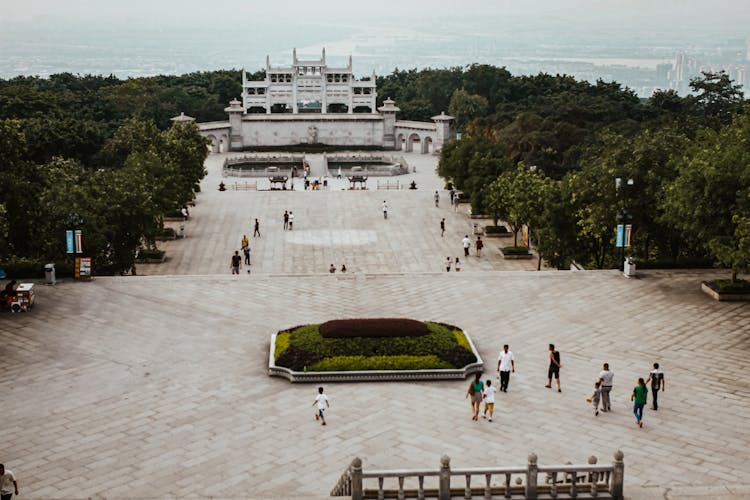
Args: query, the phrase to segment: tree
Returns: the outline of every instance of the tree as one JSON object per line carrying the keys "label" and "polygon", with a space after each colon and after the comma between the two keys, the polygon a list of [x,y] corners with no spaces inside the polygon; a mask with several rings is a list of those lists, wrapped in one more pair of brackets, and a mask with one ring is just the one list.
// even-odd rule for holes
{"label": "tree", "polygon": [[540,223],[548,188],[548,181],[541,172],[534,168],[526,167],[523,163],[519,163],[515,169],[504,172],[492,183],[487,188],[485,194],[485,204],[492,213],[496,224],[498,218],[502,218],[510,227],[514,235],[514,246],[517,246],[517,234],[524,224],[530,229]]}
{"label": "tree", "polygon": [[478,117],[482,117],[487,113],[489,105],[486,98],[475,94],[469,94],[465,89],[457,89],[452,94],[448,108],[449,114],[453,116],[455,125],[457,129],[463,131],[468,123]]}
{"label": "tree", "polygon": [[709,72],[702,72],[702,77],[691,79],[690,86],[695,95],[693,100],[695,111],[704,119],[706,124],[717,130],[730,123],[735,115],[741,113],[744,99],[741,85],[735,85],[726,72],[721,71],[717,73]]}
{"label": "tree", "polygon": [[750,216],[750,117],[745,114],[737,116],[731,124],[716,132],[710,130],[702,133],[684,156],[675,160],[678,164],[679,176],[668,186],[665,201],[665,218],[682,231],[683,237],[697,247],[704,249],[714,257],[717,263],[730,267],[732,271],[732,281],[736,280],[737,273],[747,268],[748,263],[747,242],[747,220]]}

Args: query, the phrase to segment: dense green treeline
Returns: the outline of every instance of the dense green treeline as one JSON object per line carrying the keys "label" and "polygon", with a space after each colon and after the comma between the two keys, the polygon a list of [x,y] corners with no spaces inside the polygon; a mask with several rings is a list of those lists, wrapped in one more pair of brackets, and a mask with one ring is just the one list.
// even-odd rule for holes
{"label": "dense green treeline", "polygon": [[530,94],[509,92],[519,98],[514,101],[495,100],[494,114],[490,103],[483,114],[465,122],[462,138],[444,146],[438,172],[469,196],[474,213],[485,213],[506,222],[513,231],[527,225],[541,256],[552,265],[565,269],[573,259],[588,267],[605,268],[619,266],[621,253],[615,247],[616,224],[632,224],[632,246],[626,254],[659,265],[690,265],[697,262],[709,262],[732,268],[733,279],[750,265],[750,118],[743,110],[745,105],[740,88],[734,85],[724,73],[706,73],[692,82],[693,95],[682,97],[671,91],[657,92],[645,103],[615,84],[577,82],[566,77],[521,77],[517,83]]}
{"label": "dense green treeline", "polygon": [[173,123],[169,119],[187,108],[204,120],[224,118],[223,108],[228,100],[240,94],[239,71],[227,71],[170,77],[141,78],[122,81],[114,77],[54,75],[49,78],[23,77],[0,81],[0,267],[20,273],[39,272],[43,262],[54,261],[66,268],[64,231],[68,229],[82,229],[85,255],[92,256],[96,273],[116,273],[131,269],[139,249],[152,247],[163,226],[163,217],[179,213],[181,207],[192,201],[197,184],[205,174],[203,164],[207,155],[206,142],[200,135],[195,124]]}

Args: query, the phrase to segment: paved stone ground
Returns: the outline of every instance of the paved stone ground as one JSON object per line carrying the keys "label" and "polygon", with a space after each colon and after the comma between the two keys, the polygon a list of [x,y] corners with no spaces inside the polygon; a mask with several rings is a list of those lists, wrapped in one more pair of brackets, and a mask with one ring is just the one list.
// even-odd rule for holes
{"label": "paved stone ground", "polygon": [[[347,275],[305,274],[327,263],[328,257],[310,257],[310,248],[277,236],[291,264],[280,265],[281,249],[266,253],[260,271],[237,277],[214,265],[195,235],[177,244],[194,245],[174,271],[186,272],[193,264],[203,276],[149,276],[98,278],[90,283],[61,282],[56,287],[41,287],[33,313],[0,316],[0,389],[3,405],[1,460],[18,475],[23,498],[324,498],[354,456],[362,457],[366,468],[438,467],[440,454],[448,453],[454,467],[525,464],[527,453],[537,452],[541,464],[584,462],[592,454],[609,463],[616,448],[624,451],[628,498],[750,498],[750,434],[746,418],[750,409],[750,306],[711,301],[699,291],[699,282],[715,272],[645,272],[631,281],[614,272],[492,272],[483,261],[459,274],[442,272],[396,257],[418,246],[432,263],[442,254],[407,230],[403,239],[377,233],[388,268],[380,269],[375,254],[360,258],[362,247],[350,247],[363,269]],[[298,324],[358,316],[402,316],[455,323],[467,329],[490,367],[504,341],[515,351],[518,369],[507,393],[498,396],[496,422],[471,422],[465,382],[361,384],[329,384],[326,388],[332,401],[327,428],[313,420],[314,384],[295,385],[267,376],[268,341],[272,332]],[[662,363],[668,383],[658,412],[646,410],[643,430],[635,426],[628,397],[638,376],[645,376],[654,360]],[[608,361],[616,374],[612,413],[594,417],[586,401],[602,362]],[[223,219],[236,220],[206,193],[196,206],[190,227],[210,235]],[[562,355],[563,393],[545,390],[548,342],[556,343]],[[365,195],[341,206],[364,213],[370,204],[366,193],[300,193],[300,207],[306,199],[333,200],[342,195]],[[427,190],[422,201],[394,197],[419,220],[433,219]],[[224,255],[234,242],[225,240],[202,244]],[[205,206],[214,207],[218,222],[202,221]],[[272,193],[233,193],[249,200]],[[372,224],[379,222],[379,205],[374,201]]]}
{"label": "paved stone ground", "polygon": [[[367,191],[342,191],[348,181],[331,180],[331,191],[218,191],[222,165],[226,155],[211,155],[207,163],[208,176],[203,182],[204,189],[184,226],[187,238],[158,244],[167,252],[167,262],[157,265],[138,265],[137,272],[144,275],[205,274],[229,273],[230,257],[239,248],[243,233],[251,239],[252,273],[293,274],[326,273],[333,262],[339,269],[344,263],[350,272],[385,273],[434,272],[443,270],[446,257],[460,257],[464,271],[487,270],[536,270],[537,261],[502,260],[497,247],[513,244],[510,238],[483,238],[487,243],[482,257],[464,259],[461,240],[468,233],[472,237],[472,223],[487,224],[492,222],[472,220],[467,215],[468,204],[461,204],[458,213],[451,210],[448,193],[435,173],[436,157],[430,155],[410,154],[405,155],[417,172],[405,176],[369,178]],[[418,190],[377,190],[377,180],[407,185],[413,180],[418,184]],[[283,212],[290,209],[295,215],[293,231],[283,231]],[[254,218],[260,221],[261,238],[252,238]],[[385,199],[390,207],[388,220],[384,220],[381,207]],[[440,190],[441,198],[440,208],[435,208],[433,198],[435,190]],[[440,221],[446,218],[446,235],[440,238]],[[258,179],[259,188],[268,185],[267,179]],[[177,228],[181,223],[169,223]],[[224,182],[235,182],[230,178]]]}

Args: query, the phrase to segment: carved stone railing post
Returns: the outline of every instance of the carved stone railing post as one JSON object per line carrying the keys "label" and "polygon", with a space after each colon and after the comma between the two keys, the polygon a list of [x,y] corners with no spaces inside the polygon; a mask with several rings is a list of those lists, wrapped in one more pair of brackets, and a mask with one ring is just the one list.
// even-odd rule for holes
{"label": "carved stone railing post", "polygon": [[[588,475],[588,480],[591,484],[591,489],[590,493],[593,498],[598,497],[598,482],[600,477],[598,472],[590,472]],[[597,464],[598,459],[593,455],[589,457],[588,462],[589,465],[593,465]]]}
{"label": "carved stone railing post", "polygon": [[611,495],[614,500],[621,500],[625,497],[623,496],[624,486],[624,460],[623,462],[624,455],[622,451],[619,450],[614,453],[615,460],[613,464],[614,468],[611,481]]}
{"label": "carved stone railing post", "polygon": [[533,500],[537,499],[537,483],[538,467],[537,462],[538,458],[535,453],[531,453],[528,457],[527,471],[526,476],[526,488],[525,495],[526,499]]}
{"label": "carved stone railing post", "polygon": [[450,500],[451,496],[450,489],[450,458],[446,455],[442,455],[440,462],[439,488],[438,496],[440,500]]}
{"label": "carved stone railing post", "polygon": [[362,461],[358,457],[353,460],[350,468],[351,472],[351,496],[352,500],[363,500],[363,489],[362,466]]}

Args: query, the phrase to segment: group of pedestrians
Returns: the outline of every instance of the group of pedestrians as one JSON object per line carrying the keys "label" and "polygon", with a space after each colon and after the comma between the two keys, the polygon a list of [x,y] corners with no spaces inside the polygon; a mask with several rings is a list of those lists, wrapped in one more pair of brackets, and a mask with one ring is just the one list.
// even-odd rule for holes
{"label": "group of pedestrians", "polygon": [[[481,403],[485,403],[483,418],[489,413],[489,421],[492,421],[496,392],[507,392],[511,373],[515,373],[515,356],[506,343],[499,353],[497,363],[497,376],[500,384],[499,389],[493,386],[491,380],[482,381],[480,372],[475,377],[467,389],[466,398],[471,398],[472,420],[477,421]],[[658,410],[658,393],[665,390],[665,380],[664,373],[660,370],[659,363],[654,363],[653,368],[646,379],[640,377],[631,394],[631,400],[633,404],[633,413],[636,419],[636,425],[643,428],[643,409],[647,403],[648,391],[647,385],[650,384],[652,397],[652,410]],[[595,382],[593,394],[586,400],[593,405],[595,417],[601,412],[612,412],[610,395],[613,387],[614,373],[610,368],[609,363],[604,363]],[[549,344],[548,351],[549,358],[548,379],[545,388],[552,388],[552,379],[556,381],[557,391],[562,393],[560,381],[561,357],[553,344]]]}
{"label": "group of pedestrians", "polygon": [[444,262],[446,268],[446,272],[451,272],[451,268],[452,266],[455,272],[460,272],[461,270],[461,265],[459,257],[455,257],[455,261],[454,263],[449,255]]}
{"label": "group of pedestrians", "polygon": [[[659,363],[654,363],[653,368],[646,379],[639,377],[630,398],[633,403],[633,413],[636,419],[636,423],[639,427],[643,427],[643,409],[647,403],[648,395],[648,389],[647,384],[651,383],[652,403],[651,410],[658,411],[658,392],[665,390],[665,380],[663,372],[659,369]],[[608,363],[604,363],[602,368],[594,385],[594,391],[592,396],[586,400],[593,405],[594,416],[598,416],[600,412],[612,412],[611,406],[610,395],[613,386],[614,374],[610,368]]]}
{"label": "group of pedestrians", "polygon": [[[462,244],[464,252],[464,256],[467,257],[470,255],[470,251],[472,244],[471,240],[467,234],[462,240]],[[474,241],[475,253],[476,257],[481,257],[481,253],[484,245],[484,243],[481,239],[481,236],[477,236],[475,243]],[[443,224],[441,222],[441,229]]]}
{"label": "group of pedestrians", "polygon": [[285,210],[283,216],[283,230],[293,230],[294,216],[293,212]]}

